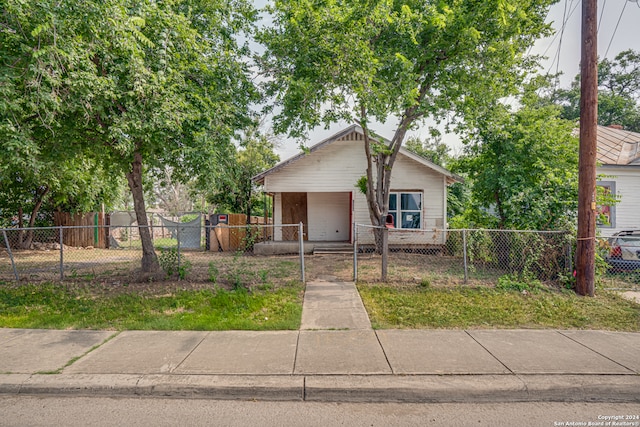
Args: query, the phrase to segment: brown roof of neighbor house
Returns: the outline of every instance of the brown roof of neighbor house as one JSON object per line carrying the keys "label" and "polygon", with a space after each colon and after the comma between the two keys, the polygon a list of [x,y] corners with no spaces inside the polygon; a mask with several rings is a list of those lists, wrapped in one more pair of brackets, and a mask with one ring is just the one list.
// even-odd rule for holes
{"label": "brown roof of neighbor house", "polygon": [[605,127],[607,126],[597,126],[597,160],[604,165],[640,165],[640,133],[633,132],[621,129],[617,126]]}

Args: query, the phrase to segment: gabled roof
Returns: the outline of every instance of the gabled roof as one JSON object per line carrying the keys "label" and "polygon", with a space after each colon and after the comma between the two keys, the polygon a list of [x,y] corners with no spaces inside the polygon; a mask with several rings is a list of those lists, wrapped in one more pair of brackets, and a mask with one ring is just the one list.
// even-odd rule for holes
{"label": "gabled roof", "polygon": [[[364,137],[364,130],[358,125],[354,124],[318,143],[314,145],[307,150],[300,153],[253,177],[252,180],[259,184],[263,183],[266,176],[282,169],[293,163],[334,142],[342,139],[352,133],[356,133]],[[432,162],[402,147],[401,146],[399,153],[447,177],[447,184],[464,181],[463,178]],[[376,135],[374,139],[382,143],[389,143],[390,141]]]}
{"label": "gabled roof", "polygon": [[637,133],[613,127],[597,126],[597,160],[604,165],[640,165],[640,133]]}

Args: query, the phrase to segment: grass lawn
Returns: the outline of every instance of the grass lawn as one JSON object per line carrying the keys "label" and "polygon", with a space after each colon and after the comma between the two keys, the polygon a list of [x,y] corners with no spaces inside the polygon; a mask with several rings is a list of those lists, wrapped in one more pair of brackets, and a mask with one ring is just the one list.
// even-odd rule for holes
{"label": "grass lawn", "polygon": [[179,289],[162,294],[151,294],[133,290],[116,293],[106,293],[87,287],[77,287],[47,283],[23,285],[12,285],[0,282],[0,327],[21,328],[130,330],[294,330],[299,328],[302,308],[302,285],[292,285],[273,289],[267,285],[251,289],[225,290],[217,287],[183,290]]}
{"label": "grass lawn", "polygon": [[369,285],[359,284],[358,289],[369,314],[373,327],[378,329],[395,328],[533,328],[610,330],[619,331],[640,331],[640,305],[627,300],[612,292],[599,290],[595,298],[579,297],[572,291],[563,291],[539,289],[524,293],[511,290],[504,290],[485,287],[469,288],[443,288],[397,287],[382,285]]}

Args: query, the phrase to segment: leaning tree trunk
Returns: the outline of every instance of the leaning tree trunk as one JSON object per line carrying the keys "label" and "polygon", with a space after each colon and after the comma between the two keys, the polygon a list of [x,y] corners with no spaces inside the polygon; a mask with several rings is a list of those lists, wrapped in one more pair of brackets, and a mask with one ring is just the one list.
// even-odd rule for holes
{"label": "leaning tree trunk", "polygon": [[142,247],[143,254],[141,263],[142,273],[155,273],[159,271],[159,264],[157,256],[155,252],[147,219],[143,190],[142,179],[142,157],[139,151],[135,151],[132,163],[131,171],[126,174],[128,183],[132,194],[136,216],[138,224]]}
{"label": "leaning tree trunk", "polygon": [[[19,247],[23,249],[29,249],[34,241],[34,231],[35,221],[37,216],[46,196],[49,192],[49,187],[47,186],[35,188],[34,204],[27,227],[28,231],[22,230],[19,234]],[[23,209],[19,207],[19,228],[23,229]]]}

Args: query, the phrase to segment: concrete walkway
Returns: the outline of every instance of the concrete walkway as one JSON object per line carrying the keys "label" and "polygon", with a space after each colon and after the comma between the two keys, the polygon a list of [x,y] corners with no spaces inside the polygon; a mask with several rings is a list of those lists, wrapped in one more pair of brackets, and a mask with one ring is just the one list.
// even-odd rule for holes
{"label": "concrete walkway", "polygon": [[319,281],[308,283],[304,301],[302,328],[298,331],[227,331],[211,332],[189,331],[79,331],[0,329],[0,393],[120,396],[156,396],[192,398],[334,401],[476,402],[563,401],[640,402],[640,333],[562,330],[372,330],[354,284]]}
{"label": "concrete walkway", "polygon": [[338,329],[361,330],[371,330],[371,323],[354,282],[341,282],[322,280],[306,283],[301,324],[301,330],[325,330]]}

